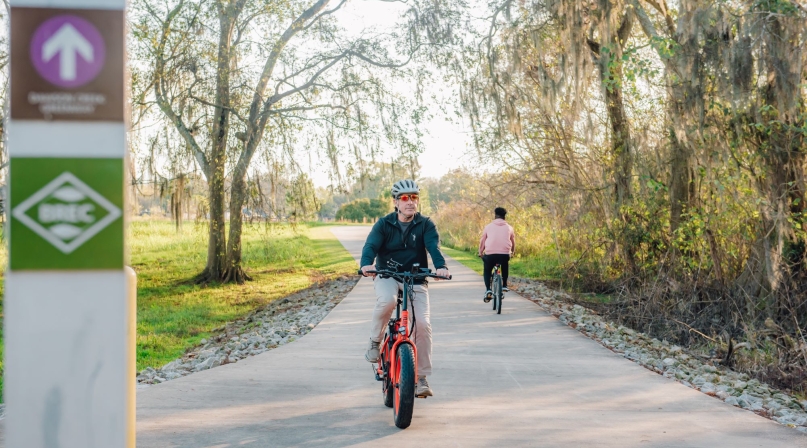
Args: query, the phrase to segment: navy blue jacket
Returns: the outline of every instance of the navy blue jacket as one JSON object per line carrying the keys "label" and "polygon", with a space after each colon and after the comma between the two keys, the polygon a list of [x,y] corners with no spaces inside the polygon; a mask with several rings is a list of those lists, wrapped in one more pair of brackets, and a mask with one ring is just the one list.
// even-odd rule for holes
{"label": "navy blue jacket", "polygon": [[445,268],[446,264],[445,260],[439,249],[439,235],[435,224],[427,217],[416,213],[405,234],[398,220],[397,211],[377,220],[368,236],[362,251],[361,266],[372,265],[374,260],[377,269],[394,269],[388,262],[393,261],[401,264],[398,270],[402,272],[409,271],[414,263],[419,263],[422,268],[428,267],[427,250],[431,257],[436,269]]}

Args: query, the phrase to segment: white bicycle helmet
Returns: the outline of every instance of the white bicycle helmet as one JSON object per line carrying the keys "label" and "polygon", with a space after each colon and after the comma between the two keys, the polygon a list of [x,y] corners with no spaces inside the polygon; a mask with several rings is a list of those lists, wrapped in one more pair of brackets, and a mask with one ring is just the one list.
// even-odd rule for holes
{"label": "white bicycle helmet", "polygon": [[419,186],[412,180],[407,179],[396,182],[392,187],[391,192],[393,198],[397,198],[400,194],[415,193],[419,193]]}

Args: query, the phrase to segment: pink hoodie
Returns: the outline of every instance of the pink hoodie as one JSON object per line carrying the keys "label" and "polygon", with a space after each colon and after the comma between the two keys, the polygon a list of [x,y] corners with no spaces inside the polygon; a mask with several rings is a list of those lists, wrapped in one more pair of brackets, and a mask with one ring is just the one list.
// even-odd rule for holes
{"label": "pink hoodie", "polygon": [[510,255],[514,252],[515,242],[515,236],[513,228],[503,219],[496,219],[486,226],[481,237],[479,249],[479,254],[506,254]]}

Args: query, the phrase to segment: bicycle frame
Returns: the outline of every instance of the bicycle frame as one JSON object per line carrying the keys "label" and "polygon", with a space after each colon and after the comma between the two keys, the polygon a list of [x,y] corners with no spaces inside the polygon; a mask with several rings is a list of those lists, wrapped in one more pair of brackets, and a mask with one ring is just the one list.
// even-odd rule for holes
{"label": "bicycle frame", "polygon": [[[400,382],[399,374],[400,370],[398,365],[399,361],[397,355],[399,346],[403,344],[409,344],[413,350],[415,365],[415,372],[417,372],[417,349],[410,337],[410,331],[409,306],[410,295],[414,293],[413,279],[409,277],[408,281],[403,281],[402,292],[402,296],[396,305],[396,317],[388,322],[388,330],[382,343],[379,360],[376,371],[377,377],[385,378],[389,375],[388,385],[392,387]],[[387,372],[384,372],[383,360],[388,362]]]}

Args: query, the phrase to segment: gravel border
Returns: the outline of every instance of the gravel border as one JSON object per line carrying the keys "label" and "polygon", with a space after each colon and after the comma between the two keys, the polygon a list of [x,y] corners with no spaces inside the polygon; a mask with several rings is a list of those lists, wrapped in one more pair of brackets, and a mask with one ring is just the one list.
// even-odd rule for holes
{"label": "gravel border", "polygon": [[202,339],[201,345],[191,349],[183,356],[158,369],[149,367],[139,372],[137,378],[138,388],[143,388],[201,371],[236,362],[250,356],[254,356],[294,341],[308,333],[345,297],[352,291],[360,276],[343,276],[335,279],[323,282],[273,302],[252,312],[245,317],[213,330],[216,335],[208,339]]}
{"label": "gravel border", "polygon": [[514,278],[509,281],[511,289],[534,302],[565,324],[577,330],[612,351],[652,371],[732,405],[755,413],[789,427],[807,433],[807,400],[799,401],[794,397],[748,376],[688,353],[680,347],[606,320],[590,309],[568,302],[572,299],[568,294],[551,289],[538,281],[520,278]]}

